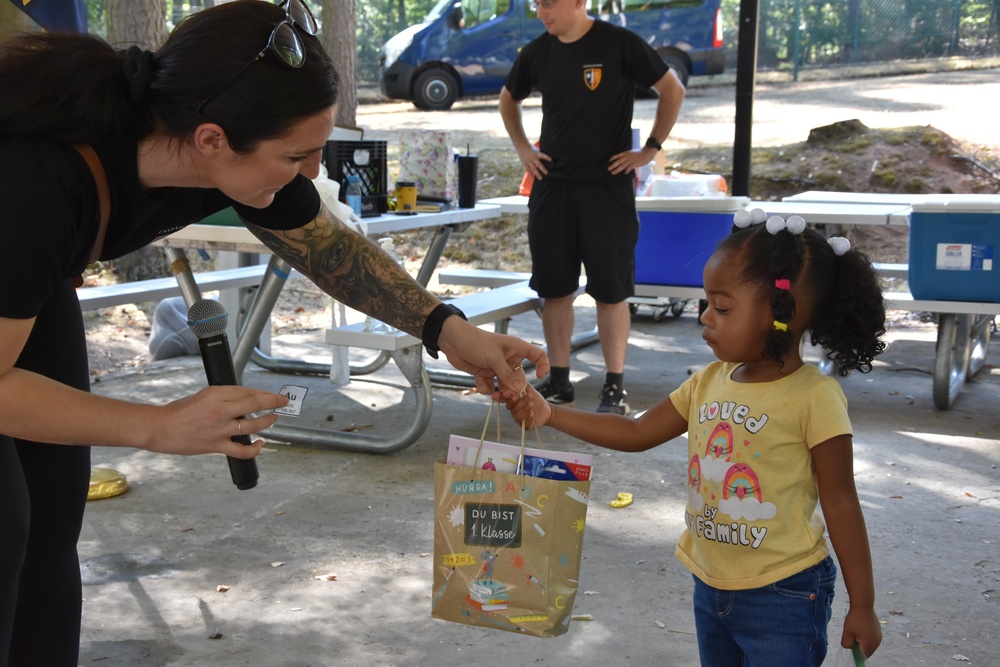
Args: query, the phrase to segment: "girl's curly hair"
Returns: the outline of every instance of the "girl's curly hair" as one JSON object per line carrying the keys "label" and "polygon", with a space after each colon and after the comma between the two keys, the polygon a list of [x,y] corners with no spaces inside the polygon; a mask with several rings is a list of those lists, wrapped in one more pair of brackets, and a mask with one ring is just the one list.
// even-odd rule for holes
{"label": "girl's curly hair", "polygon": [[[847,376],[851,370],[870,372],[874,358],[884,351],[885,311],[881,285],[877,274],[868,257],[858,249],[851,249],[841,256],[836,255],[825,237],[808,227],[799,235],[784,229],[772,235],[762,223],[743,228],[734,227],[733,232],[718,246],[739,259],[742,280],[769,290],[773,316],[776,323],[790,322],[797,306],[812,309],[807,327],[811,343],[822,347],[840,376]],[[797,342],[792,333],[775,328],[769,336],[765,348],[765,356],[780,363]],[[804,304],[797,304],[793,291],[779,287],[786,279]]]}

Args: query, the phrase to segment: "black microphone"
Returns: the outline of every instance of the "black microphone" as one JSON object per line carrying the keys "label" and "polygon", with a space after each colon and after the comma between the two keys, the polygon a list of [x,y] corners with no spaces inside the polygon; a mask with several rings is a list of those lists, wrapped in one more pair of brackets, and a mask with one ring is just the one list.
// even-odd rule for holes
{"label": "black microphone", "polygon": [[[188,312],[188,325],[197,337],[209,385],[239,385],[237,378],[226,331],[228,320],[228,315],[224,307],[217,301],[209,299],[201,299],[192,305]],[[243,459],[227,456],[230,471],[233,483],[241,490],[253,489],[257,484],[259,476],[256,459]],[[232,441],[247,446],[252,444],[249,434],[230,437]]]}

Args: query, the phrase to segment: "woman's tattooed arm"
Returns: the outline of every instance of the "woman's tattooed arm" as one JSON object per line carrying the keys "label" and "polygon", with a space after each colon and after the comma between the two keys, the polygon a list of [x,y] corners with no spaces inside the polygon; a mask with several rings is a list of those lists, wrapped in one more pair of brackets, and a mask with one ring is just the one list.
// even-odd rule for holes
{"label": "woman's tattooed arm", "polygon": [[334,218],[324,206],[317,218],[300,228],[288,230],[269,230],[247,223],[248,229],[276,254],[312,280],[329,295],[339,301],[419,338],[427,315],[440,301],[421,287],[371,240],[352,230]]}

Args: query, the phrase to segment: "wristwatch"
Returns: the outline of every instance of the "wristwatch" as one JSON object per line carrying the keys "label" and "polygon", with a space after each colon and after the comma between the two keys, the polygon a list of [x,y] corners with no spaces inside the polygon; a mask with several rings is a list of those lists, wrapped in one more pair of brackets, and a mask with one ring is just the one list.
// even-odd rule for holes
{"label": "wristwatch", "polygon": [[662,144],[653,137],[649,136],[645,143],[645,148],[651,148],[657,151],[662,150]]}

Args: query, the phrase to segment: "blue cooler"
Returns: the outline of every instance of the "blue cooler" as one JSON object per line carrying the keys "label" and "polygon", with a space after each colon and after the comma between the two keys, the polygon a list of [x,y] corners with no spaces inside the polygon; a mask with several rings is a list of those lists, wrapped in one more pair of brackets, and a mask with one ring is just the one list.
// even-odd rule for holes
{"label": "blue cooler", "polygon": [[1000,195],[955,195],[923,198],[911,206],[908,281],[914,299],[966,301],[1000,302],[1000,275],[993,264],[1000,244]]}
{"label": "blue cooler", "polygon": [[640,225],[635,255],[635,283],[641,285],[664,285],[702,287],[704,266],[720,241],[730,234],[735,213],[749,204],[749,197],[707,197],[638,197],[636,201]]}

